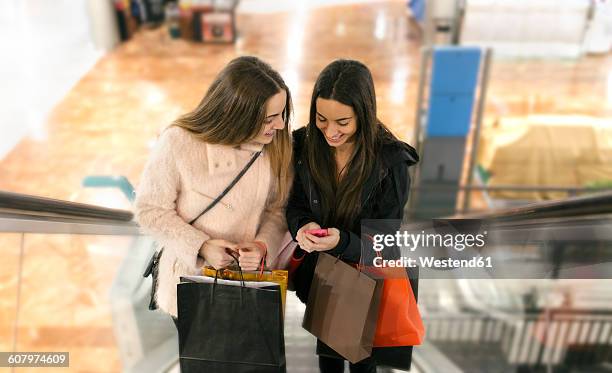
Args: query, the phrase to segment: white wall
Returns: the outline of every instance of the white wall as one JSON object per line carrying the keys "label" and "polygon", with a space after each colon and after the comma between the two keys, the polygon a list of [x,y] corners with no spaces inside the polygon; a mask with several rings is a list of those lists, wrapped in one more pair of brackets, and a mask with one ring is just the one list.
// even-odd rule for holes
{"label": "white wall", "polygon": [[461,44],[492,47],[496,56],[536,58],[576,58],[581,57],[590,4],[588,0],[467,0],[465,15],[463,22],[461,36]]}
{"label": "white wall", "polygon": [[4,157],[23,136],[30,135],[35,138],[41,139],[45,137],[45,120],[50,111],[65,95],[76,82],[89,70],[101,55],[103,51],[95,49],[92,37],[91,26],[88,16],[87,0],[0,0],[0,45],[2,49],[2,57],[0,63],[0,159]]}

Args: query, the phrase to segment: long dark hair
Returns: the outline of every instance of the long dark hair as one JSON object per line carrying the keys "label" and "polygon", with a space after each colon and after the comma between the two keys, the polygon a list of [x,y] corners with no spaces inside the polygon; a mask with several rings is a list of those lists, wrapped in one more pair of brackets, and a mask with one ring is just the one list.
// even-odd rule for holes
{"label": "long dark hair", "polygon": [[291,164],[292,150],[289,126],[292,107],[290,91],[281,76],[271,66],[255,57],[245,56],[233,59],[217,76],[196,108],[176,120],[172,125],[187,129],[199,139],[210,144],[237,145],[253,140],[262,129],[266,115],[266,102],[274,95],[284,90],[287,98],[283,114],[285,125],[284,129],[277,132],[273,141],[264,147],[269,154],[273,174],[277,183],[277,202],[284,201],[288,194]]}
{"label": "long dark hair", "polygon": [[[325,226],[336,226],[344,229],[351,227],[361,211],[361,196],[363,185],[374,168],[377,153],[382,143],[395,138],[377,118],[376,97],[372,76],[369,70],[363,63],[352,60],[336,60],[323,69],[316,81],[311,100],[309,121],[305,143],[306,158],[310,172],[321,195],[321,208]],[[316,102],[318,98],[331,99],[352,107],[355,114],[357,129],[353,137],[354,145],[353,154],[349,159],[344,176],[338,181],[335,157],[335,148],[329,146],[320,130],[316,127]]]}

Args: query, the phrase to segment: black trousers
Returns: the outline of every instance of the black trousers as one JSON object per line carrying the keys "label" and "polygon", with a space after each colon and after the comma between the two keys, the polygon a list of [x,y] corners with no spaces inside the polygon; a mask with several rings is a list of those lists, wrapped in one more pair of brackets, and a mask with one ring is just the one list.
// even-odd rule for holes
{"label": "black trousers", "polygon": [[[321,373],[343,373],[344,371],[345,360],[331,357],[323,356],[319,356],[319,368]],[[349,373],[376,373],[376,367],[375,362],[368,358],[355,364],[349,363]]]}

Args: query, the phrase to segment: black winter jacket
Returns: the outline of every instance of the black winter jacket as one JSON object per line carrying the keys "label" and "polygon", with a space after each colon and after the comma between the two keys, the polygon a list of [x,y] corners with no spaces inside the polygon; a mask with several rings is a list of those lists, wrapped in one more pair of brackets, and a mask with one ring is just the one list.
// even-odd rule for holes
{"label": "black winter jacket", "polygon": [[[401,141],[395,141],[383,145],[375,163],[375,168],[363,186],[361,201],[362,209],[357,220],[347,229],[340,229],[340,240],[336,248],[325,252],[335,256],[341,255],[341,259],[347,262],[358,263],[360,258],[361,252],[360,232],[362,219],[402,219],[404,206],[407,202],[410,179],[408,173],[408,167],[417,163],[419,158],[414,148]],[[286,215],[289,231],[295,240],[298,229],[310,222],[316,222],[321,226],[323,218],[321,214],[319,193],[308,169],[303,152],[306,128],[301,128],[293,132],[294,160],[295,177],[286,210]],[[304,260],[292,278],[297,295],[301,301],[306,303],[317,259],[319,253],[314,252],[306,255]]]}

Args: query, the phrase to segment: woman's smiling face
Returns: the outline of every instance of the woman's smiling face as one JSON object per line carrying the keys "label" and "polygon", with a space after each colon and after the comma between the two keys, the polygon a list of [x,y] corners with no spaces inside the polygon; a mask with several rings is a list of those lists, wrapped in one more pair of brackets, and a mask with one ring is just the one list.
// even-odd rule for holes
{"label": "woman's smiling face", "polygon": [[341,103],[332,99],[325,99],[319,97],[316,101],[316,126],[321,131],[329,145],[336,148],[349,143],[353,143],[353,136],[357,130],[357,123],[354,111],[352,107]]}
{"label": "woman's smiling face", "polygon": [[285,90],[281,90],[281,91],[269,98],[266,104],[266,116],[260,133],[255,137],[254,142],[265,145],[271,143],[275,137],[276,131],[281,130],[285,127],[285,119],[283,115],[286,109],[287,94]]}

